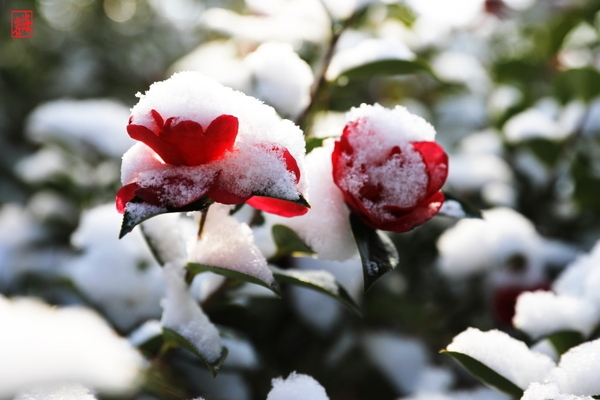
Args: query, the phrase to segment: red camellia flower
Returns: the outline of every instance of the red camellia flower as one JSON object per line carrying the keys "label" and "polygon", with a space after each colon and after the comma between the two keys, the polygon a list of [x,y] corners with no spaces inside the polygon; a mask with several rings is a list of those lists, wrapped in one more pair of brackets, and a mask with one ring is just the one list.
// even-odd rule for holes
{"label": "red camellia flower", "polygon": [[[201,210],[211,203],[238,204],[245,202],[258,209],[288,217],[305,214],[308,206],[300,191],[306,184],[301,181],[301,169],[290,148],[300,157],[304,152],[302,133],[296,126],[279,118],[272,109],[254,99],[220,85],[214,81],[195,73],[180,73],[165,81],[154,84],[133,110],[127,129],[129,135],[140,142],[132,147],[123,157],[122,174],[123,187],[117,193],[116,204],[119,212],[128,214],[133,221],[130,228],[144,219],[161,212]],[[231,110],[231,114],[216,114],[215,109]]]}
{"label": "red camellia flower", "polygon": [[433,127],[420,117],[411,114],[404,108],[386,109],[378,105],[370,106],[365,105],[352,110],[340,140],[336,142],[332,157],[334,182],[342,192],[345,202],[352,212],[361,218],[364,223],[376,229],[398,232],[408,231],[428,220],[438,212],[444,200],[444,195],[440,190],[446,179],[448,172],[448,157],[442,148],[433,141],[435,134]]}

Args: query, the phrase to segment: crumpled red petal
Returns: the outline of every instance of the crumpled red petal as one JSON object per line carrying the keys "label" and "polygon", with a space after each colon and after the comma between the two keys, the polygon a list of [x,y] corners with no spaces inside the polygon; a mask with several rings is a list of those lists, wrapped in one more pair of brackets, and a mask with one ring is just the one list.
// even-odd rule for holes
{"label": "crumpled red petal", "polygon": [[229,115],[222,115],[214,119],[204,131],[201,125],[195,121],[185,120],[177,122],[176,118],[169,118],[165,123],[157,110],[151,110],[152,116],[157,126],[154,131],[142,125],[130,124],[127,128],[130,137],[144,143],[154,150],[167,164],[192,166],[201,165],[222,158],[226,152],[232,150],[238,131],[239,122],[236,117]]}
{"label": "crumpled red petal", "polygon": [[308,212],[309,208],[293,202],[285,200],[265,197],[258,196],[254,196],[246,201],[247,204],[257,209],[270,213],[285,217],[293,217],[303,215]]}

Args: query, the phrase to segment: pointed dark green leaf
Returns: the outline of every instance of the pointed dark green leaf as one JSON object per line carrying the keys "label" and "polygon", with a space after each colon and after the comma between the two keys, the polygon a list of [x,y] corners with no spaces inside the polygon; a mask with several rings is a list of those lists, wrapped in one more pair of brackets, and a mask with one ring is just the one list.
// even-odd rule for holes
{"label": "pointed dark green leaf", "polygon": [[174,330],[164,327],[163,328],[163,337],[166,343],[184,348],[200,358],[207,366],[213,377],[216,377],[219,369],[226,358],[228,353],[227,347],[222,347],[221,355],[215,362],[209,362],[201,352],[191,342]]}
{"label": "pointed dark green leaf", "polygon": [[134,197],[134,199],[130,201],[130,203],[143,204],[147,204],[147,210],[144,212],[137,212],[133,214],[126,210],[123,216],[123,220],[119,236],[120,239],[132,231],[134,227],[146,220],[157,215],[175,212],[182,212],[199,211],[207,209],[213,202],[210,198],[204,197],[196,201],[182,207],[174,208],[170,207],[162,208],[150,205],[146,203],[138,197]]}
{"label": "pointed dark green leaf", "polygon": [[190,279],[197,274],[205,272],[210,272],[230,278],[245,282],[256,284],[264,287],[272,291],[279,299],[281,296],[279,285],[275,280],[271,285],[253,276],[229,269],[197,263],[187,263],[186,267],[190,275]]}
{"label": "pointed dark green leaf", "polygon": [[520,388],[514,383],[479,361],[469,356],[462,353],[442,350],[441,353],[449,355],[470,373],[485,384],[516,399],[520,399],[523,395],[523,389]]}
{"label": "pointed dark green leaf", "polygon": [[274,258],[277,258],[286,255],[308,255],[315,254],[315,252],[303,242],[301,238],[291,229],[286,226],[277,224],[272,226],[272,233],[274,241],[277,247],[277,253]]}
{"label": "pointed dark green leaf", "polygon": [[332,281],[333,287],[323,284],[322,275],[324,273],[330,274],[326,271],[320,270],[314,270],[280,269],[275,267],[271,267],[275,278],[280,283],[285,283],[309,288],[334,298],[351,309],[362,317],[360,308],[351,297],[343,286],[332,276]]}
{"label": "pointed dark green leaf", "polygon": [[396,267],[399,263],[399,257],[395,246],[389,237],[384,233],[376,230],[363,223],[359,217],[352,213],[350,215],[350,222],[355,241],[357,245],[361,259],[363,269],[364,287],[366,293],[379,278]]}
{"label": "pointed dark green leaf", "polygon": [[459,197],[444,191],[445,200],[443,205],[438,214],[455,218],[476,218],[481,219],[483,218],[482,213],[479,209],[469,202]]}
{"label": "pointed dark green leaf", "polygon": [[553,334],[547,337],[547,338],[560,356],[571,348],[576,346],[584,342],[585,338],[581,332],[575,331],[562,331]]}
{"label": "pointed dark green leaf", "polygon": [[356,79],[370,78],[374,76],[391,75],[399,75],[412,74],[420,72],[424,72],[434,76],[433,72],[430,66],[423,61],[419,60],[384,59],[371,62],[341,72],[339,76],[344,76],[351,80]]}

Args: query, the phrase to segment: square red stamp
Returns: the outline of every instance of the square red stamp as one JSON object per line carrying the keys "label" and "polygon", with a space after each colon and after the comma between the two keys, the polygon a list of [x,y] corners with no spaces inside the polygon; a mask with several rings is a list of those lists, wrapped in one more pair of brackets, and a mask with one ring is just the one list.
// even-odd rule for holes
{"label": "square red stamp", "polygon": [[33,37],[33,10],[11,10],[11,38],[29,38]]}

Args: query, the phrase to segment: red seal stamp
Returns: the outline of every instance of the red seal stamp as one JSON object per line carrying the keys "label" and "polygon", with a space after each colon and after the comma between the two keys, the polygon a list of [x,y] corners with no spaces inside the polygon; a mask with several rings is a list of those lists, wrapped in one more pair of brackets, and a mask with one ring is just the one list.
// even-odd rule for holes
{"label": "red seal stamp", "polygon": [[29,38],[33,37],[33,10],[12,10],[11,15],[11,38]]}

